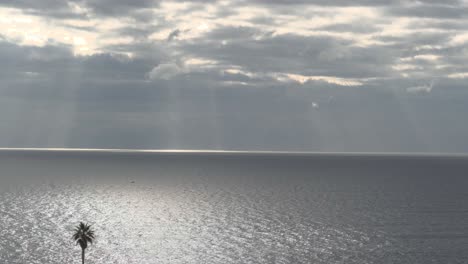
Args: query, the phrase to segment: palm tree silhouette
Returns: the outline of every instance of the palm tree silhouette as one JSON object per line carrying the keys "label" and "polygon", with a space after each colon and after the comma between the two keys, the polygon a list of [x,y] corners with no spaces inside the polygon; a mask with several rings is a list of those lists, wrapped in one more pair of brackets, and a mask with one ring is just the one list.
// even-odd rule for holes
{"label": "palm tree silhouette", "polygon": [[91,225],[86,224],[82,222],[80,222],[80,224],[75,228],[73,236],[73,240],[75,240],[80,246],[82,250],[82,264],[86,263],[85,262],[85,251],[88,245],[88,242],[92,244],[95,238],[95,236],[94,232],[91,228]]}

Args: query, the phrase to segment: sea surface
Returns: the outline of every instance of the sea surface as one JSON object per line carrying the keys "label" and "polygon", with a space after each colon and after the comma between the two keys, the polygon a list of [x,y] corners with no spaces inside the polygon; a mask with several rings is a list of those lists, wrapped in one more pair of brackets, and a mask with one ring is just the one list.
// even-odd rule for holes
{"label": "sea surface", "polygon": [[383,155],[228,153],[158,153],[58,151],[0,151],[0,263],[16,264],[37,263],[81,263],[81,250],[71,239],[74,226],[83,221],[91,223],[97,235],[95,243],[86,250],[87,263],[133,263],[137,264],[170,263],[400,263],[422,264],[437,263],[468,263],[468,161],[466,157],[402,155]]}

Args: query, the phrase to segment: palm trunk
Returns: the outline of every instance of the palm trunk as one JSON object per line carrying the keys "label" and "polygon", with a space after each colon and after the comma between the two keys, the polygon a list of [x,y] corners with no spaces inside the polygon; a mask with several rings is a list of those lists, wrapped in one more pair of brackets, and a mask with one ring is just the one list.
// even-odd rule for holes
{"label": "palm trunk", "polygon": [[85,262],[85,249],[82,249],[82,264],[86,263]]}

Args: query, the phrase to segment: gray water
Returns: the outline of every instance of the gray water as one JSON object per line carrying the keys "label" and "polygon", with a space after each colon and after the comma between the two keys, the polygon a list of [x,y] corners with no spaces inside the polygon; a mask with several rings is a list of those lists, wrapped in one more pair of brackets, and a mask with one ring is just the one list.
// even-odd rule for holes
{"label": "gray water", "polygon": [[86,153],[76,152],[14,152],[2,151],[0,155],[0,183],[3,187],[0,196],[0,263],[80,263],[80,248],[71,241],[72,228],[80,221],[91,223],[96,231],[98,240],[87,250],[87,263],[371,263],[468,263],[468,159],[459,157],[373,156],[331,155],[189,154]]}

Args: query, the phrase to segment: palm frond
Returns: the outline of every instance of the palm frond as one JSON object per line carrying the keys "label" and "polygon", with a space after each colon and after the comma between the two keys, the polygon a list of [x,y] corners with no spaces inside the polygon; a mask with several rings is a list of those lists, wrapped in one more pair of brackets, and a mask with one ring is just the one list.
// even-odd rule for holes
{"label": "palm frond", "polygon": [[74,233],[72,237],[76,242],[78,245],[79,243],[82,248],[86,248],[88,243],[92,244],[95,238],[95,234],[93,230],[91,229],[91,225],[85,224],[84,222],[80,222],[78,226],[74,229]]}

